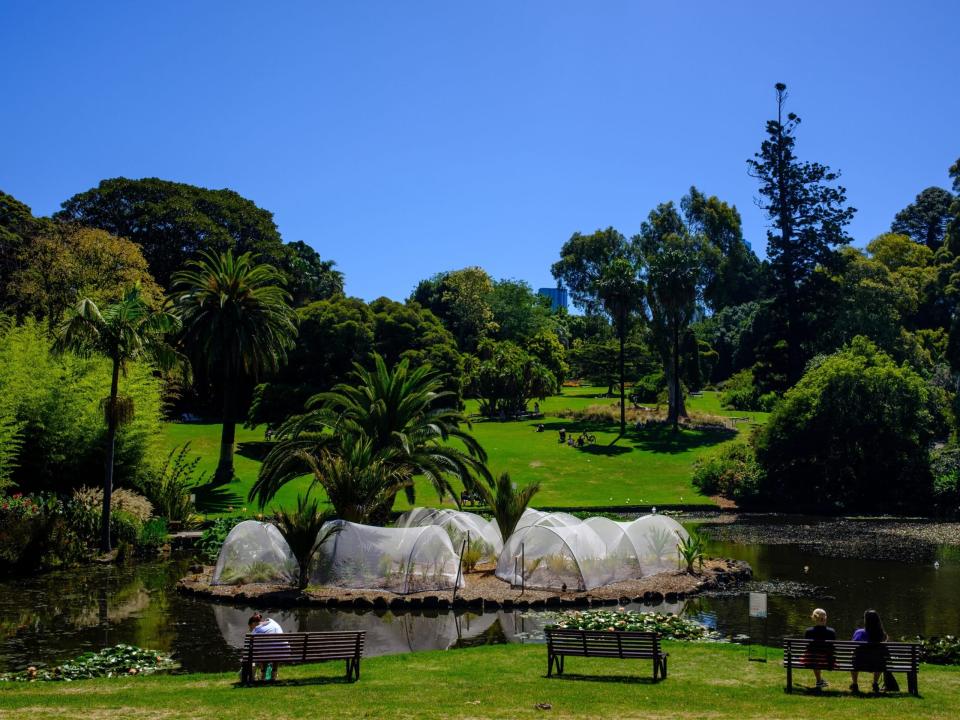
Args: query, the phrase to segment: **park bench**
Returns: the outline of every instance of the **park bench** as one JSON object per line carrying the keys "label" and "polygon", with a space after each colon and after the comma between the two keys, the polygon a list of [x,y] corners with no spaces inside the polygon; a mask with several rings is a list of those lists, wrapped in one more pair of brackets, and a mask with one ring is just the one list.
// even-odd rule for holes
{"label": "park bench", "polygon": [[274,663],[280,665],[315,663],[336,660],[346,660],[346,677],[348,681],[358,680],[360,675],[360,660],[364,649],[365,631],[337,631],[333,632],[306,632],[275,634],[246,634],[241,657],[241,683],[248,684],[253,682],[255,665],[263,663]]}
{"label": "park bench", "polygon": [[817,641],[799,638],[784,638],[784,663],[787,675],[786,692],[792,692],[792,670],[797,669],[836,671],[857,671],[868,673],[883,671],[906,673],[909,693],[918,696],[918,680],[919,664],[922,658],[922,647],[919,643],[899,642],[873,643],[850,641]]}
{"label": "park bench", "polygon": [[615,631],[595,631],[555,628],[545,629],[548,657],[548,678],[555,667],[558,675],[564,672],[564,660],[566,656],[651,660],[653,664],[653,681],[667,678],[667,653],[662,652],[659,635],[649,632]]}

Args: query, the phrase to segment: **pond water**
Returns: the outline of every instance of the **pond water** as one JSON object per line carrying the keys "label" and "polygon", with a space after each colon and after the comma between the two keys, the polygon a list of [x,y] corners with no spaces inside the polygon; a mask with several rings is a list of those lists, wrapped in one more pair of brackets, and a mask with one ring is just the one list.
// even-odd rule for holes
{"label": "pond water", "polygon": [[[222,671],[235,669],[247,618],[254,608],[213,603],[176,594],[174,586],[194,560],[185,558],[125,566],[93,566],[0,583],[0,671],[21,669],[30,664],[55,664],[85,651],[123,643],[173,652],[186,671]],[[709,554],[746,560],[754,569],[756,581],[774,583],[770,590],[795,592],[798,583],[813,591],[810,597],[792,597],[771,592],[766,632],[769,642],[804,630],[812,607],[823,606],[841,637],[851,635],[864,608],[878,608],[892,637],[957,633],[960,629],[960,552],[954,547],[935,548],[939,569],[929,560],[906,562],[825,557],[792,545],[709,543]],[[368,655],[461,647],[491,643],[541,641],[545,617],[523,612],[402,614],[299,608],[269,612],[287,630],[366,629]],[[749,626],[745,591],[735,595],[695,598],[683,603],[634,608],[682,613],[697,618],[728,636],[751,634],[759,642],[765,630],[756,622]]]}

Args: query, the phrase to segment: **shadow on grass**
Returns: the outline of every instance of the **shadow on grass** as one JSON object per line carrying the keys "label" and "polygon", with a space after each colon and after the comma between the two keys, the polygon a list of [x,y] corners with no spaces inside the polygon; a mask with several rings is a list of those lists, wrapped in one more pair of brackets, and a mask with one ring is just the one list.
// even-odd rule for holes
{"label": "shadow on grass", "polygon": [[248,441],[237,444],[236,454],[255,461],[262,462],[270,451],[276,444],[269,441]]}
{"label": "shadow on grass", "polygon": [[328,685],[343,684],[348,685],[354,683],[343,676],[339,676],[331,677],[326,676],[320,677],[286,680],[264,681],[257,681],[251,684],[244,684],[238,681],[232,684],[235,689],[256,689],[274,687],[278,688],[307,686]]}
{"label": "shadow on grass", "polygon": [[866,700],[893,699],[900,699],[912,697],[909,692],[902,690],[898,691],[874,693],[869,690],[863,690],[858,693],[850,691],[845,684],[841,687],[819,690],[813,687],[805,687],[794,685],[793,694],[814,697],[821,696],[825,698],[851,697]]}
{"label": "shadow on grass", "polygon": [[606,682],[626,684],[642,684],[651,685],[656,684],[661,681],[654,681],[651,677],[629,676],[591,675],[585,675],[574,673],[565,672],[561,675],[544,676],[546,679],[553,680],[584,681],[585,682]]}
{"label": "shadow on grass", "polygon": [[206,484],[195,487],[193,491],[196,496],[195,506],[200,513],[220,513],[227,512],[230,507],[238,508],[243,505],[245,501],[243,497],[231,490],[229,485],[211,483]]}
{"label": "shadow on grass", "polygon": [[634,448],[624,445],[616,445],[617,440],[607,445],[592,444],[579,447],[575,446],[575,449],[586,454],[597,456],[617,456],[632,452]]}
{"label": "shadow on grass", "polygon": [[682,429],[675,432],[670,426],[656,425],[628,432],[627,439],[638,449],[652,453],[675,454],[703,447],[713,446],[728,441],[736,436],[736,431],[720,429]]}

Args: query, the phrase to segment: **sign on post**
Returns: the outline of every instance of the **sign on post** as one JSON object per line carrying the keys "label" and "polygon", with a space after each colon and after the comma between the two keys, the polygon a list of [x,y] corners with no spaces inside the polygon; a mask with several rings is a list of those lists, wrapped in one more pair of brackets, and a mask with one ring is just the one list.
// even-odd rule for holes
{"label": "sign on post", "polygon": [[749,592],[749,616],[752,618],[767,619],[767,594],[762,592]]}

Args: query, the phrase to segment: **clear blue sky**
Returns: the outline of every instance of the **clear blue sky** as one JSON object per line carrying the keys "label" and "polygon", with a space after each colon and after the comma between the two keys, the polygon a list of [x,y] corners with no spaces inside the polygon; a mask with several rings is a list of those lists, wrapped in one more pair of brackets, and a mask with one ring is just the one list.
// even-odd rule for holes
{"label": "clear blue sky", "polygon": [[763,254],[766,221],[753,202],[757,187],[744,162],[760,145],[765,121],[774,112],[774,82],[788,83],[791,109],[802,116],[798,153],[842,170],[851,203],[860,210],[851,230],[859,245],[888,228],[892,215],[929,184],[949,187],[945,169],[960,155],[957,28],[960,24],[960,2],[943,2],[556,2],[117,2],[47,2],[0,1],[0,188],[48,215],[66,198],[112,176],[153,176],[211,187],[232,188],[273,212],[285,240],[305,240],[344,270],[350,295],[405,298],[419,279],[445,269],[480,264],[494,276],[523,278],[535,287],[554,284],[548,270],[570,233],[612,225],[631,235],[655,203],[680,197],[691,184],[737,205],[744,217],[747,239]]}

